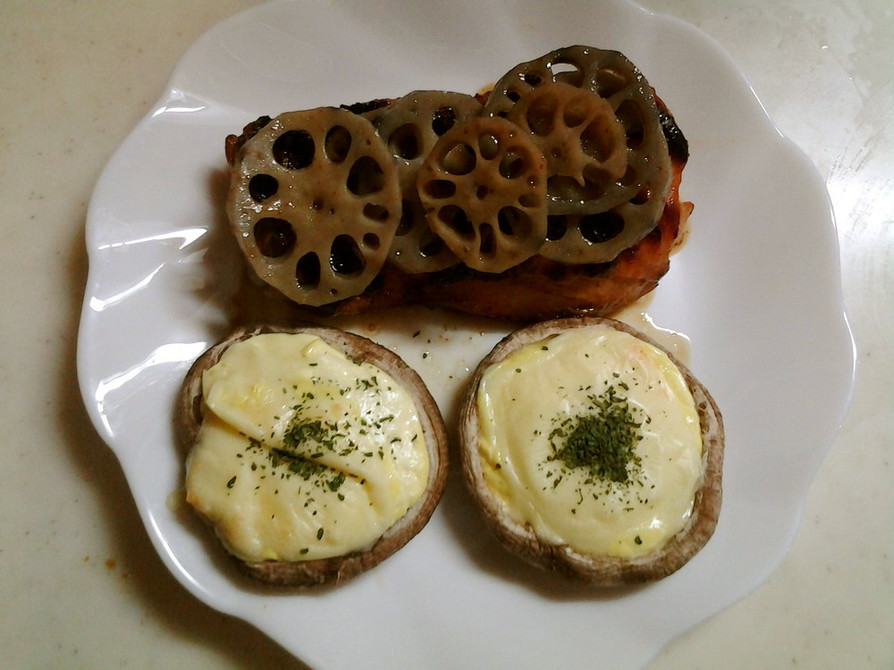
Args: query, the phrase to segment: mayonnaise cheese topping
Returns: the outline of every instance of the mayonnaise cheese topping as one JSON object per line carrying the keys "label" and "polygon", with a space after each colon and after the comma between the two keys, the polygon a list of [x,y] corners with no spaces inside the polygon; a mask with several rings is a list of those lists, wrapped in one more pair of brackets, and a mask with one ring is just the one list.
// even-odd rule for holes
{"label": "mayonnaise cheese topping", "polygon": [[581,553],[632,558],[652,552],[682,529],[691,513],[695,493],[701,482],[702,441],[697,408],[681,371],[662,350],[627,333],[605,326],[591,326],[572,329],[523,347],[484,372],[478,392],[479,446],[484,478],[514,522],[529,524],[542,541],[567,545]]}
{"label": "mayonnaise cheese topping", "polygon": [[186,489],[188,501],[215,526],[216,532],[231,553],[247,561],[273,560],[290,561],[328,558],[368,547],[411,508],[424,492],[430,468],[418,411],[410,394],[383,370],[368,363],[357,363],[314,334],[260,334],[228,347],[217,363],[203,374],[204,420],[187,462]]}

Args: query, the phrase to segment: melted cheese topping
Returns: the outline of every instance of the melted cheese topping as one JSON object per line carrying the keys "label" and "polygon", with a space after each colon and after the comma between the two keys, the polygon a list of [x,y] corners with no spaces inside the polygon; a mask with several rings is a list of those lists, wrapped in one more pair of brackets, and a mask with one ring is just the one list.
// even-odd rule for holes
{"label": "melted cheese topping", "polygon": [[[485,480],[514,522],[529,524],[542,541],[569,546],[584,554],[629,557],[644,555],[656,549],[682,529],[691,512],[695,493],[701,482],[702,439],[696,406],[680,370],[663,351],[633,336],[606,326],[576,328],[520,349],[484,373],[477,398],[480,429],[479,448]],[[582,417],[599,417],[598,401],[613,393],[624,400],[630,416],[639,424],[633,454],[626,466],[626,482],[617,477],[595,476],[592,469],[559,457],[572,427]]]}
{"label": "melted cheese topping", "polygon": [[187,461],[187,501],[209,520],[230,552],[245,560],[297,561],[332,557],[368,547],[412,507],[425,491],[430,465],[417,409],[410,394],[382,370],[368,363],[357,364],[314,334],[261,334],[229,347],[218,362],[203,374],[204,420],[196,443]]}

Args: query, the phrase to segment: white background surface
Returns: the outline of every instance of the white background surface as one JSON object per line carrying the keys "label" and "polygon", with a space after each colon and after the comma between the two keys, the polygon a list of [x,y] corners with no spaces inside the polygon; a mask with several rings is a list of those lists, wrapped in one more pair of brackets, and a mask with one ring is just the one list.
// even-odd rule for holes
{"label": "white background surface", "polygon": [[[4,233],[0,269],[6,290],[2,302],[2,424],[7,470],[0,492],[0,574],[4,593],[0,610],[0,644],[11,667],[160,667],[289,667],[290,658],[248,626],[204,608],[175,583],[150,547],[115,459],[94,432],[81,405],[74,372],[75,335],[86,270],[83,229],[87,201],[104,162],[158,97],[174,63],[195,38],[223,17],[254,3],[205,2],[152,4],[151,9],[97,2],[79,5],[0,2],[0,52],[3,58],[0,106],[0,224]],[[894,17],[887,1],[841,5],[832,2],[778,3],[649,2],[648,6],[694,23],[718,40],[743,70],[780,130],[806,150],[827,183],[838,220],[845,300],[858,349],[857,384],[853,404],[808,497],[803,522],[789,555],[768,582],[746,599],[677,640],[652,663],[654,668],[731,667],[891,667],[894,661],[891,571],[892,505],[890,461],[892,438],[892,356],[886,338],[892,331],[894,151],[894,86],[888,65],[894,61]]]}

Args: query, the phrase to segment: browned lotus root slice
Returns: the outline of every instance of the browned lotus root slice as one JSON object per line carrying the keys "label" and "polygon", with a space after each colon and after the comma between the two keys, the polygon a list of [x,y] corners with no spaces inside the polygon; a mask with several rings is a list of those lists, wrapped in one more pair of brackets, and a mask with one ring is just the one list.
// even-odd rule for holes
{"label": "browned lotus root slice", "polygon": [[419,194],[429,225],[468,267],[484,272],[499,273],[535,255],[544,242],[546,234],[546,186],[545,159],[529,135],[505,119],[479,117],[457,126],[443,135],[420,168],[418,182]]}
{"label": "browned lotus root slice", "polygon": [[[490,95],[485,108],[486,113],[494,116],[516,118],[539,98],[538,88],[547,84],[561,83],[594,93],[607,102],[624,130],[627,145],[625,170],[619,178],[606,179],[600,170],[585,171],[583,184],[573,176],[555,174],[549,180],[549,214],[556,217],[553,232],[561,235],[552,237],[541,252],[546,257],[566,262],[604,262],[641,239],[653,228],[663,209],[670,182],[671,168],[666,140],[662,131],[659,112],[651,87],[639,70],[622,53],[582,46],[572,46],[551,52],[538,59],[518,65],[501,78]],[[614,209],[623,223],[612,236],[610,244],[593,244],[577,226],[579,220]]]}
{"label": "browned lotus root slice", "polygon": [[589,181],[595,183],[604,182],[609,183],[624,176],[627,165],[627,149],[624,129],[606,100],[591,92],[562,82],[544,82],[520,99],[507,115],[507,119],[529,132],[547,160],[547,169],[550,180],[559,177],[574,180],[584,189]]}
{"label": "browned lotus root slice", "polygon": [[441,239],[428,227],[417,190],[417,179],[419,168],[440,137],[455,125],[482,113],[483,105],[474,97],[461,93],[437,91],[413,91],[388,106],[382,107],[367,114],[395,160],[401,189],[402,209],[401,221],[390,249],[389,259],[402,270],[409,273],[435,272],[459,263],[459,259]]}
{"label": "browned lotus root slice", "polygon": [[377,275],[385,261],[401,215],[400,193],[394,163],[369,121],[344,109],[326,107],[283,114],[269,122],[240,148],[234,165],[227,209],[240,246],[259,277],[300,304],[319,306],[361,293]]}

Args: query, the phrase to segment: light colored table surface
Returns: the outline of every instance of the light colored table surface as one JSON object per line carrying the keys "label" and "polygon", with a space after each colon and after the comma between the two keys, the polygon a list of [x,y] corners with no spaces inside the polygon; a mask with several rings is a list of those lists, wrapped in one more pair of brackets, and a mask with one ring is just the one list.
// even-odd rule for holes
{"label": "light colored table surface", "polygon": [[[134,3],[0,1],[0,275],[2,279],[0,365],[4,475],[0,479],[0,647],[4,668],[303,667],[260,633],[199,603],[173,580],[151,547],[114,456],[93,431],[78,394],[75,365],[76,333],[87,268],[84,238],[86,208],[94,183],[107,159],[159,96],[176,60],[201,33],[232,13],[255,4],[246,0]],[[894,668],[894,491],[891,460],[894,442],[894,189],[894,8],[888,0],[717,2],[710,0],[649,0],[645,6],[687,20],[713,36],[736,60],[781,131],[805,149],[827,183],[837,218],[846,308],[859,352],[854,401],[808,496],[802,524],[788,555],[769,580],[752,594],[671,644],[649,668]]]}

